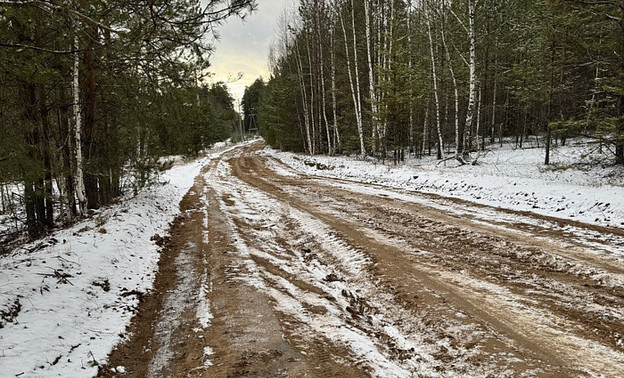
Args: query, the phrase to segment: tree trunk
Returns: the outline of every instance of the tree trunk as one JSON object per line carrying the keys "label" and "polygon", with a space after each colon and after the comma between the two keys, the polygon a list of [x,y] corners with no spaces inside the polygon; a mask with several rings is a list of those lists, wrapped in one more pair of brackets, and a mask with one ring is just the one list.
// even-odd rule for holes
{"label": "tree trunk", "polygon": [[463,147],[461,144],[460,132],[459,111],[459,94],[457,82],[452,63],[451,58],[448,47],[446,41],[445,35],[445,31],[441,29],[441,35],[450,73],[452,78],[455,100],[455,157],[460,163],[465,164],[465,162],[461,156],[460,157],[460,152]]}
{"label": "tree trunk", "polygon": [[316,127],[314,115],[315,111],[315,103],[314,78],[315,76],[312,71],[313,69],[312,56],[309,39],[311,34],[312,33],[308,31],[306,38],[306,46],[307,50],[308,60],[309,67],[308,67],[310,86],[310,96],[309,100],[310,102],[309,109],[310,114],[309,114],[311,133],[311,155],[316,155]]}
{"label": "tree trunk", "polygon": [[482,94],[482,90],[480,87],[478,94],[477,112],[476,121],[476,131],[475,131],[477,150],[477,154],[475,158],[472,162],[473,165],[477,165],[480,157],[483,150],[482,142],[485,142],[480,137],[480,128],[481,108]]}
{"label": "tree trunk", "polygon": [[47,230],[51,230],[54,226],[54,220],[52,176],[52,161],[50,141],[50,129],[49,110],[47,102],[47,98],[44,87],[40,85],[40,99],[39,103],[42,135],[42,139],[40,143],[41,152],[43,159],[44,169],[45,173],[42,188],[43,192],[42,195],[44,203],[44,209],[42,221]]}
{"label": "tree trunk", "polygon": [[27,227],[29,238],[34,240],[34,239],[38,238],[41,234],[40,230],[38,226],[37,216],[35,208],[35,192],[33,187],[34,183],[28,178],[25,179],[24,194],[24,199],[25,209],[27,217]]}
{"label": "tree trunk", "polygon": [[301,88],[302,99],[305,129],[306,135],[306,139],[307,143],[306,148],[308,154],[313,154],[310,125],[307,96],[307,92],[304,79],[303,68],[301,60],[301,55],[297,43],[295,42],[296,57],[299,83]]}
{"label": "tree trunk", "polygon": [[339,17],[344,38],[346,59],[347,63],[347,67],[349,80],[354,107],[357,127],[360,140],[360,154],[363,158],[366,153],[364,145],[364,137],[362,127],[361,115],[357,94],[355,89],[353,76],[351,67],[349,50],[348,45],[348,39],[344,22],[342,15],[339,15]]}
{"label": "tree trunk", "polygon": [[619,101],[619,106],[620,118],[617,122],[617,124],[615,136],[616,140],[615,145],[616,149],[615,156],[615,163],[619,165],[624,165],[624,119],[621,119],[622,116],[624,116],[624,96],[620,96]]}
{"label": "tree trunk", "polygon": [[331,29],[331,74],[332,96],[333,117],[334,137],[334,147],[337,152],[341,151],[339,130],[338,129],[337,107],[336,90],[337,92],[336,83],[336,76],[335,53],[335,31],[333,27]]}
{"label": "tree trunk", "polygon": [[432,74],[434,94],[435,102],[436,114],[436,118],[438,138],[438,160],[444,159],[443,144],[441,130],[440,109],[440,105],[438,89],[436,70],[436,64],[434,48],[433,43],[433,37],[431,29],[431,23],[430,19],[432,12],[427,15],[426,21],[430,48],[430,53],[432,69]]}
{"label": "tree trunk", "polygon": [[547,132],[545,146],[545,160],[544,164],[549,166],[550,162],[550,158],[551,140],[551,128],[549,124],[547,124]]}
{"label": "tree trunk", "polygon": [[429,106],[429,98],[426,105],[423,125],[423,129],[422,144],[421,156],[424,156],[427,147],[428,131]]}
{"label": "tree trunk", "polygon": [[[616,137],[615,146],[616,151],[615,154],[615,163],[619,165],[624,165],[624,95],[619,96],[619,110],[620,116],[616,126],[615,139]],[[621,19],[619,21],[621,31],[620,36],[620,69],[624,71],[624,62],[622,62],[622,54],[624,54],[624,0],[620,2]]]}
{"label": "tree trunk", "polygon": [[411,0],[409,0],[407,4],[408,8],[407,18],[408,48],[408,57],[409,87],[410,89],[408,94],[409,98],[408,103],[409,110],[408,125],[408,144],[411,152],[415,152],[414,131],[414,92],[412,87],[413,85],[413,75],[412,68],[413,64],[412,43],[412,24],[411,20],[412,14],[412,4]]}
{"label": "tree trunk", "polygon": [[[321,33],[321,27],[320,22],[317,21],[316,25],[316,29],[318,41],[319,56],[320,60],[319,65],[320,71],[321,93],[321,102],[323,121],[325,125],[327,141],[327,152],[330,156],[334,154],[333,147],[331,141],[331,136],[329,123],[327,115],[326,104],[325,72],[324,66],[325,62],[323,51],[323,41]],[[321,5],[321,9],[324,9],[324,0],[322,0]],[[319,18],[322,13],[324,12],[319,12]]]}
{"label": "tree trunk", "polygon": [[494,74],[493,93],[492,108],[491,131],[490,142],[493,144],[495,141],[495,134],[496,116],[497,94],[497,66],[498,58],[496,55],[494,62]]}
{"label": "tree trunk", "polygon": [[353,36],[354,64],[354,71],[357,94],[358,120],[358,130],[360,142],[361,156],[363,159],[366,155],[366,150],[365,146],[363,125],[362,118],[361,90],[360,86],[359,69],[357,50],[357,41],[355,23],[355,9],[354,0],[351,0],[351,16]]}
{"label": "tree trunk", "polygon": [[70,221],[77,214],[74,185],[74,180],[72,158],[74,151],[72,143],[74,139],[72,132],[70,117],[70,112],[66,94],[65,87],[61,85],[58,90],[59,108],[58,112],[59,134],[59,139],[58,148],[61,152],[61,161],[63,176],[60,180],[63,183],[58,187],[63,187],[63,199],[66,203],[66,211],[63,215],[66,221]]}
{"label": "tree trunk", "polygon": [[[24,171],[24,203],[26,215],[26,223],[29,237],[34,240],[43,234],[41,207],[45,212],[45,207],[40,205],[43,201],[41,188],[40,184],[42,180],[39,171],[42,160],[40,154],[41,148],[40,143],[40,130],[39,117],[37,113],[37,95],[36,86],[26,79],[19,78],[18,92],[19,100],[22,105],[21,123],[23,121],[24,132],[23,136],[28,162]],[[26,30],[25,26],[16,20],[12,20],[17,31],[18,38],[18,42],[22,43],[35,44],[34,40]]]}
{"label": "tree trunk", "polygon": [[96,128],[96,91],[97,87],[96,82],[96,54],[95,49],[98,44],[98,27],[94,25],[88,29],[89,33],[88,42],[84,53],[83,66],[84,77],[83,90],[84,113],[82,141],[85,148],[83,152],[86,163],[85,167],[90,169],[84,169],[84,177],[85,191],[88,209],[96,209],[100,207],[100,189],[99,180],[102,167],[101,156],[102,145],[98,139],[100,134]]}
{"label": "tree trunk", "polygon": [[373,42],[371,37],[370,14],[370,0],[364,0],[366,35],[367,58],[369,79],[369,93],[371,104],[373,138],[373,152],[378,153],[379,131],[379,126],[378,121],[379,119],[375,86],[375,81],[374,68],[371,50],[371,43]]}
{"label": "tree trunk", "polygon": [[[82,145],[82,119],[80,105],[79,67],[80,58],[79,49],[79,41],[78,34],[74,38],[74,50],[76,51],[74,55],[73,76],[73,105],[74,127],[75,134],[74,139],[76,166],[75,184],[78,201],[78,210],[80,214],[85,214],[87,209],[87,204],[84,180]],[[77,33],[77,26],[76,24],[75,29],[76,35]]]}
{"label": "tree trunk", "polygon": [[[470,48],[469,69],[470,73],[469,96],[469,100],[466,118],[464,133],[467,133],[472,128],[476,102],[476,51],[475,28],[475,0],[469,0],[468,4],[469,8],[469,32]],[[464,160],[467,158],[468,152],[464,146],[463,150]]]}

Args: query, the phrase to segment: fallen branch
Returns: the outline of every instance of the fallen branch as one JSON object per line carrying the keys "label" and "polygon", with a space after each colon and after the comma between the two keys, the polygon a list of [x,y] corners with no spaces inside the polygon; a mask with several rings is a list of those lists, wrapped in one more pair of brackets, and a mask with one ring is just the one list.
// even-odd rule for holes
{"label": "fallen branch", "polygon": [[74,286],[72,282],[67,278],[73,278],[73,275],[66,273],[59,272],[58,270],[54,269],[54,273],[38,273],[38,275],[45,277],[53,278],[57,278],[57,283],[68,284]]}

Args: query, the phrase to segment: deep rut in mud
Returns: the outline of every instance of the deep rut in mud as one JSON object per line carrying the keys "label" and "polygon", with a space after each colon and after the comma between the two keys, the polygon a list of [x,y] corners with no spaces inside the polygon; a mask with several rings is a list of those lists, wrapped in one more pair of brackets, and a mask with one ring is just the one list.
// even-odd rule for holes
{"label": "deep rut in mud", "polygon": [[369,185],[302,175],[270,168],[281,163],[259,153],[264,145],[257,143],[225,153],[206,166],[181,204],[182,215],[172,224],[171,237],[163,251],[153,292],[143,299],[126,341],[115,349],[100,376],[120,375],[110,368],[125,366],[125,376],[285,377],[432,376],[624,376],[624,246],[624,236],[617,230],[611,230],[442,199],[415,193],[395,192]]}

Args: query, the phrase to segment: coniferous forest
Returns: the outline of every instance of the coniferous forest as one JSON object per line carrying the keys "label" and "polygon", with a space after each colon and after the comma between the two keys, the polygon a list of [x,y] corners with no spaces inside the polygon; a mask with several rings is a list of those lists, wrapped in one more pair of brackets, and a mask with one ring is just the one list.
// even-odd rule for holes
{"label": "coniferous forest", "polygon": [[[135,1],[66,1],[8,0],[0,2],[0,158],[0,176],[3,212],[11,211],[11,206],[25,209],[25,217],[15,216],[27,226],[30,237],[35,238],[52,228],[56,222],[67,222],[85,212],[110,203],[121,194],[122,178],[131,175],[133,187],[144,186],[160,155],[192,155],[209,146],[230,136],[237,119],[232,98],[223,84],[205,85],[203,81],[212,48],[208,42],[216,26],[230,16],[243,16],[253,7],[252,0],[222,1],[177,0]],[[23,185],[23,197],[8,192],[7,185]]]}
{"label": "coniferous forest", "polygon": [[624,164],[624,3],[616,1],[544,0],[301,0],[296,10],[284,14],[270,56],[272,74],[256,107],[261,134],[271,146],[314,154],[336,154],[341,153],[403,158],[405,153],[437,155],[438,159],[455,159],[462,164],[476,164],[490,144],[510,142],[522,149],[528,138],[545,150],[544,164],[549,164],[551,146],[565,144],[568,138],[588,137],[599,151],[611,157],[607,164]]}

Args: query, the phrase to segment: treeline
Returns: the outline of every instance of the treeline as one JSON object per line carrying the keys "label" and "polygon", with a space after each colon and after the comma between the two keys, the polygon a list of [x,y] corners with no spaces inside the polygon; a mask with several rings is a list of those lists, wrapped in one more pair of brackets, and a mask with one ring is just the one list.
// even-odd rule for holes
{"label": "treeline", "polygon": [[624,165],[624,3],[620,1],[522,0],[300,0],[296,11],[284,16],[280,34],[271,52],[272,75],[258,104],[258,117],[261,133],[272,146],[314,154],[355,153],[385,158],[393,149],[399,157],[406,151],[418,155],[435,153],[439,159],[454,158],[463,164],[476,163],[486,146],[509,138],[521,148],[529,135],[539,136],[546,150],[545,164],[549,163],[551,140],[564,143],[567,138],[581,136],[592,138],[601,150],[611,152],[615,163]]}
{"label": "treeline", "polygon": [[205,38],[219,22],[232,15],[244,16],[253,7],[252,0],[227,1],[171,0],[140,1],[136,0],[55,1],[9,0],[0,2],[0,183],[14,182],[24,186],[23,200],[29,237],[36,238],[52,228],[59,219],[64,222],[95,208],[108,204],[121,194],[121,178],[129,172],[136,174],[134,185],[143,186],[159,155],[192,154],[229,136],[236,117],[231,96],[223,85],[205,86],[201,84],[211,49]]}

